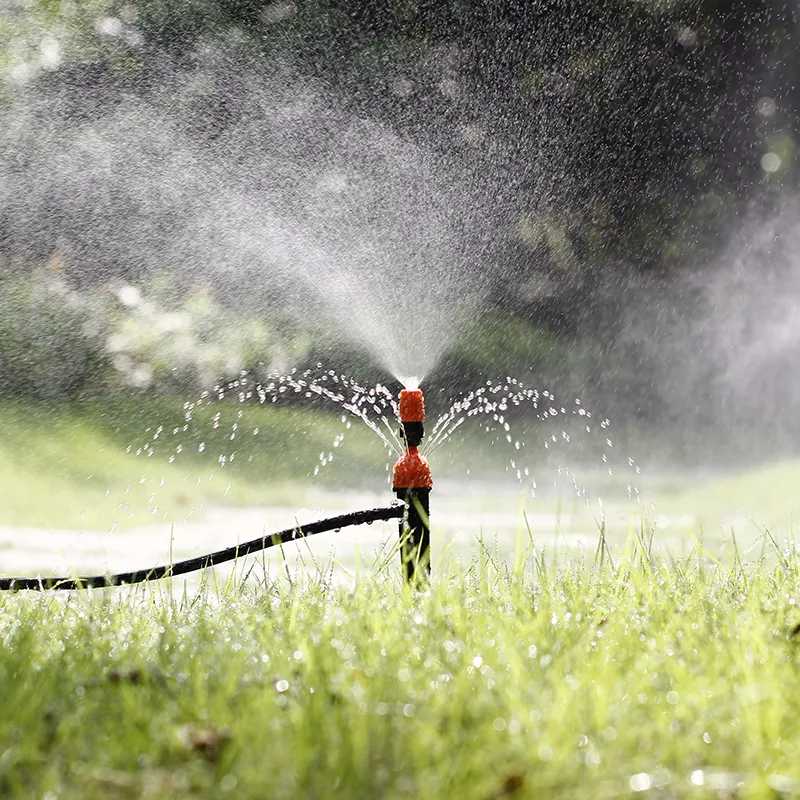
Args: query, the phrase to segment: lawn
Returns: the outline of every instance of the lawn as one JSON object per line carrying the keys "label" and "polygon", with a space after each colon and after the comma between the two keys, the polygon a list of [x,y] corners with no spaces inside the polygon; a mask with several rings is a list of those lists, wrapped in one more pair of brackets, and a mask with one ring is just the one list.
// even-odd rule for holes
{"label": "lawn", "polygon": [[327,586],[324,568],[287,578],[261,574],[222,586],[209,579],[197,596],[184,596],[178,583],[64,596],[6,595],[0,597],[2,715],[0,719],[0,796],[12,798],[183,798],[410,797],[441,798],[788,797],[800,792],[800,644],[791,633],[800,620],[800,558],[792,551],[757,563],[720,565],[697,553],[679,563],[658,563],[633,546],[614,562],[551,571],[535,552],[520,553],[512,566],[495,566],[490,553],[466,567],[455,562],[438,572],[430,592],[401,591],[395,563],[363,573],[353,586]]}
{"label": "lawn", "polygon": [[[312,409],[220,403],[196,408],[188,421],[182,399],[143,397],[55,405],[0,403],[0,524],[40,527],[103,529],[185,517],[203,505],[264,505],[270,503],[298,503],[323,453],[335,453],[337,467],[357,481],[364,473],[384,475],[384,452],[379,441],[361,425],[346,429],[339,415]],[[315,478],[322,487],[340,479],[329,464]],[[343,433],[346,446],[334,447],[333,441]]]}
{"label": "lawn", "polygon": [[[201,515],[207,506],[301,505],[313,489],[366,488],[377,492],[387,488],[386,469],[392,460],[376,437],[355,419],[348,429],[339,414],[318,407],[222,402],[196,407],[187,422],[184,401],[176,397],[129,396],[52,405],[0,402],[0,525],[106,530],[151,522],[178,522]],[[643,497],[636,513],[682,534],[729,540],[731,529],[748,539],[766,525],[781,538],[794,532],[800,519],[800,460],[735,469],[723,474],[644,473],[636,478]],[[535,426],[527,434],[528,449],[512,456],[539,478],[539,498],[535,503],[515,481],[506,443],[467,425],[432,457],[435,477],[461,487],[463,507],[497,506],[492,486],[518,492],[530,512],[568,510],[573,515],[596,516],[596,505],[582,507],[565,479],[555,497],[551,485],[558,461],[541,449]],[[621,469],[613,480],[592,459],[577,468],[578,482],[591,491],[592,503],[603,496],[611,517],[623,530],[632,505],[620,502],[627,478]],[[575,469],[576,453],[564,450],[564,461]],[[321,454],[334,456],[333,464],[320,465]]]}
{"label": "lawn", "polygon": [[728,530],[768,528],[782,535],[797,532],[800,522],[800,461],[790,460],[744,469],[733,470],[724,475],[713,475],[697,481],[684,481],[669,489],[663,488],[658,495],[658,508],[665,512],[690,516],[694,519],[692,525],[696,528],[724,527]]}
{"label": "lawn", "polygon": [[[800,555],[791,547],[782,551],[766,533],[741,551],[700,535],[706,527],[726,536],[727,525],[774,525],[777,537],[793,528],[800,466],[788,462],[694,482],[659,475],[644,483],[655,511],[684,522],[686,547],[649,554],[636,537],[620,546],[626,527],[610,531],[613,557],[578,562],[549,547],[545,553],[502,542],[473,561],[437,557],[431,590],[415,594],[401,588],[396,556],[363,568],[353,581],[309,560],[297,574],[285,573],[276,552],[243,581],[244,566],[229,579],[209,574],[187,593],[179,580],[101,592],[0,595],[0,688],[0,796],[14,798],[424,797],[441,798],[789,797],[800,794],[800,638],[792,634],[800,622]],[[384,474],[385,454],[371,433],[314,409],[219,404],[196,410],[187,424],[182,401],[152,398],[138,402],[106,400],[50,407],[1,405],[0,482],[3,492],[0,523],[89,528],[177,516],[198,504],[298,503],[322,453],[336,451],[336,461],[314,479],[338,487],[344,475],[373,482]],[[498,467],[503,459],[464,439],[448,455],[472,451]],[[464,490],[467,504],[485,503],[486,497]],[[331,447],[344,431],[347,447]]]}

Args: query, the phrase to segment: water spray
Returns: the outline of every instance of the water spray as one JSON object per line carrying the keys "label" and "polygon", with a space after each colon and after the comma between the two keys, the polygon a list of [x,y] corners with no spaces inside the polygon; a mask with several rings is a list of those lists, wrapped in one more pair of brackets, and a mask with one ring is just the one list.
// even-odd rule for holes
{"label": "water spray", "polygon": [[429,498],[432,485],[432,477],[427,460],[419,454],[418,448],[424,436],[425,405],[423,392],[419,389],[403,389],[399,396],[399,414],[402,427],[401,434],[406,446],[406,451],[396,463],[393,472],[393,491],[404,504],[405,512],[400,521],[400,550],[407,583],[418,583],[426,579],[430,572],[430,521]]}
{"label": "water spray", "polygon": [[400,519],[400,549],[404,576],[407,583],[419,586],[425,583],[430,573],[429,497],[432,486],[432,478],[427,460],[419,454],[418,448],[424,436],[425,405],[422,390],[416,388],[401,390],[399,398],[399,414],[402,427],[400,434],[405,445],[405,451],[393,468],[393,489],[401,503],[387,507],[349,513],[260,537],[251,541],[183,561],[115,574],[77,577],[0,577],[0,590],[71,590],[120,586],[172,577],[216,566],[256,552],[328,531],[337,531],[346,527],[396,518]]}

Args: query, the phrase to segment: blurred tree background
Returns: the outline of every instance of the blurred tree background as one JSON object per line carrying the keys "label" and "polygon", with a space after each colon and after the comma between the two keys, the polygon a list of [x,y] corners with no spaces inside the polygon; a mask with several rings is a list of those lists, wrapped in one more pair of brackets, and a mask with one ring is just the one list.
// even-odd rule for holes
{"label": "blurred tree background", "polygon": [[[737,232],[778,215],[798,189],[797,137],[800,130],[798,7],[787,0],[617,0],[471,3],[455,0],[360,2],[294,2],[131,0],[10,0],[0,14],[0,145],[4,178],[25,173],[38,158],[35,131],[103,120],[133,97],[170,96],[175,75],[197,81],[190,94],[180,94],[179,124],[198,154],[225,145],[227,132],[243,124],[249,106],[238,102],[242,72],[227,65],[270,70],[312,82],[340,112],[373,121],[442,160],[471,164],[472,181],[501,213],[502,224],[461,232],[480,254],[491,290],[482,313],[444,358],[431,382],[450,391],[497,374],[513,374],[591,399],[624,426],[685,430],[685,442],[752,415],[753,404],[728,388],[724,359],[708,346],[707,323],[727,313],[706,290],[730,251]],[[173,275],[169,265],[96,246],[95,238],[112,237],[122,207],[130,221],[138,210],[110,201],[111,214],[76,206],[68,191],[53,192],[27,212],[19,192],[0,191],[0,392],[19,397],[76,397],[121,385],[174,391],[237,375],[240,369],[267,370],[324,359],[330,348],[322,325],[302,325],[265,306],[252,284],[218,292],[213,264]],[[799,423],[787,419],[763,446],[800,447]],[[337,348],[338,358],[379,374],[366,355]],[[182,218],[162,212],[160,236],[172,237]],[[23,97],[29,123],[14,126]],[[770,409],[788,400],[778,387]]]}

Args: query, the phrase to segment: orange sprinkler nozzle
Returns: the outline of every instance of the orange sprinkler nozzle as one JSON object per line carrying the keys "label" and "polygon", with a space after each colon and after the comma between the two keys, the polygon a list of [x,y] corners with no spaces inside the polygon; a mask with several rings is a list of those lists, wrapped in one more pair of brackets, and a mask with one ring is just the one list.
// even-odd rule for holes
{"label": "orange sprinkler nozzle", "polygon": [[399,413],[403,429],[402,433],[406,446],[406,451],[395,465],[393,475],[393,486],[394,490],[421,489],[432,489],[431,473],[427,460],[419,454],[418,447],[424,435],[423,423],[425,416],[424,395],[420,389],[403,389],[399,396]]}
{"label": "orange sprinkler nozzle", "polygon": [[399,400],[399,414],[401,422],[423,422],[425,419],[425,409],[423,392],[419,389],[404,389],[400,391]]}
{"label": "orange sprinkler nozzle", "polygon": [[426,459],[419,454],[417,447],[409,447],[405,454],[396,462],[393,472],[393,488],[394,492],[410,489],[431,489],[433,484],[430,468]]}

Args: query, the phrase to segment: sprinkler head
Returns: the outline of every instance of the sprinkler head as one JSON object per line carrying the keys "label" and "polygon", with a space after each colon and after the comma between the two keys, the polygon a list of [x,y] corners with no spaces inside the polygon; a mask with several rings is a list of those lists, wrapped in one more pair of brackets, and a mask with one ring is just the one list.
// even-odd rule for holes
{"label": "sprinkler head", "polygon": [[399,397],[399,414],[402,425],[402,435],[406,445],[406,451],[396,463],[393,472],[393,489],[397,496],[406,506],[399,526],[401,562],[407,583],[418,586],[424,585],[430,572],[430,513],[429,496],[433,484],[430,468],[426,459],[419,454],[418,447],[424,435],[425,406],[423,392],[419,389],[403,389]]}
{"label": "sprinkler head", "polygon": [[432,485],[431,473],[426,459],[419,454],[417,449],[423,438],[425,413],[424,396],[420,389],[404,390],[399,394],[399,414],[402,425],[401,433],[406,445],[406,452],[395,464],[393,475],[393,487],[395,491],[410,489],[430,489]]}

